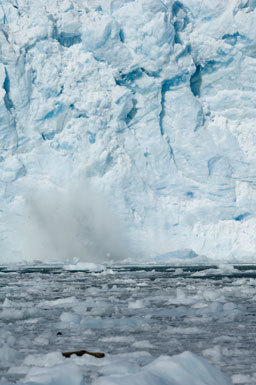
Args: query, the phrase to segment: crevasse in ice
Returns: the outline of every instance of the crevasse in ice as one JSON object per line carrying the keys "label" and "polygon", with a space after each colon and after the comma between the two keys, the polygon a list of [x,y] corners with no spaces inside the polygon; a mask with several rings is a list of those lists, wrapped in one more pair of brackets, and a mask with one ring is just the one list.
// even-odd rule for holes
{"label": "crevasse in ice", "polygon": [[72,184],[76,180],[86,180],[90,187],[103,193],[110,207],[120,219],[133,250],[147,256],[183,249],[191,249],[196,253],[223,260],[253,256],[256,244],[255,220],[256,204],[255,175],[256,126],[255,75],[256,56],[255,33],[256,4],[254,0],[73,0],[2,0],[0,7],[0,180],[1,216],[0,239],[3,256],[13,258],[24,258],[14,225],[24,220],[23,203],[25,192],[33,186],[40,190],[42,186],[53,186],[57,189]]}

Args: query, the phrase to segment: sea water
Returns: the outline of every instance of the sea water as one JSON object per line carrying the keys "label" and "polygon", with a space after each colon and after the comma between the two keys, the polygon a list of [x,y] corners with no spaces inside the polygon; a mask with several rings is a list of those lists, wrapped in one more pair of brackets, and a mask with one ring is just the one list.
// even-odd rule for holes
{"label": "sea water", "polygon": [[[256,265],[218,266],[213,265],[181,266],[123,266],[101,267],[95,271],[83,270],[67,270],[59,265],[44,265],[23,266],[19,267],[0,267],[0,384],[11,383],[28,379],[28,374],[34,368],[44,368],[49,376],[51,365],[68,360],[61,357],[61,352],[79,350],[97,351],[105,353],[106,358],[101,360],[86,356],[80,358],[73,356],[70,360],[78,366],[86,384],[97,383],[113,369],[113,363],[118,359],[120,371],[120,360],[125,363],[135,367],[144,367],[162,355],[173,356],[189,351],[205,359],[232,378],[233,383],[256,384],[255,344],[256,322]],[[41,382],[51,384],[55,382]]]}

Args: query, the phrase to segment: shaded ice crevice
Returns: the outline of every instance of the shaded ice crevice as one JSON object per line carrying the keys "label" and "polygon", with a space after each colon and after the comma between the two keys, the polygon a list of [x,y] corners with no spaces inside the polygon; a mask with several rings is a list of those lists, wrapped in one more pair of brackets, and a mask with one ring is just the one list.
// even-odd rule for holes
{"label": "shaded ice crevice", "polygon": [[76,44],[80,44],[82,42],[81,35],[80,33],[73,33],[65,32],[63,31],[59,32],[55,21],[53,21],[54,25],[53,24],[52,39],[53,39],[58,41],[60,45],[61,45],[68,48]]}
{"label": "shaded ice crevice", "polygon": [[[171,86],[176,86],[185,81],[183,75],[179,75],[171,79],[167,79],[162,82],[161,89],[161,97],[159,119],[160,134],[165,140],[169,148],[170,156],[174,163],[176,167],[177,167],[172,146],[169,137],[166,136],[164,131],[163,122],[165,114],[165,94],[169,91]],[[121,73],[115,77],[115,81],[117,85],[125,87],[132,91],[133,95],[137,93],[134,89],[133,84],[136,80],[141,78],[144,74],[144,73],[148,76],[156,78],[159,76],[155,73],[150,75],[145,69],[141,67],[142,68],[137,68],[130,72],[126,73]],[[127,126],[135,116],[137,112],[136,103],[137,105],[137,101],[134,97],[132,100],[133,106],[131,110],[128,113],[125,119]]]}
{"label": "shaded ice crevice", "polygon": [[234,220],[237,221],[242,221],[247,218],[247,220],[250,216],[251,218],[251,213],[249,212],[245,212],[241,214],[236,216],[235,218],[234,216]]}
{"label": "shaded ice crevice", "polygon": [[52,110],[48,111],[41,119],[38,119],[38,122],[42,122],[43,123],[46,121],[51,121],[51,120],[56,122],[56,126],[46,130],[44,128],[41,132],[41,135],[44,141],[45,140],[51,140],[56,136],[54,135],[58,134],[63,131],[64,126],[67,113],[68,113],[66,105],[62,103],[58,102],[56,102]]}
{"label": "shaded ice crevice", "polygon": [[[7,68],[5,66],[5,78],[3,84],[3,88],[5,92],[4,98],[4,103],[7,111],[8,111],[10,118],[10,123],[9,130],[13,131],[14,138],[15,138],[12,150],[13,151],[17,150],[19,145],[18,133],[17,133],[15,113],[15,107],[10,95],[10,85],[11,85],[9,76]],[[27,174],[27,170],[23,162],[17,157],[15,163],[13,170],[12,167],[9,170],[8,166],[6,170],[8,172],[12,169],[12,177],[8,178],[10,183],[23,177]]]}
{"label": "shaded ice crevice", "polygon": [[128,111],[123,119],[128,127],[130,126],[137,113],[138,109],[136,106],[138,102],[135,96],[136,96],[136,92],[134,89],[133,82],[142,77],[143,75],[143,68],[137,68],[127,73],[118,72],[120,73],[115,77],[115,82],[118,86],[125,87],[131,91],[134,96],[131,101],[132,102],[132,106],[130,110]]}
{"label": "shaded ice crevice", "polygon": [[56,22],[50,14],[49,19],[52,23],[52,30],[50,34],[44,34],[40,36],[35,37],[35,40],[28,44],[24,45],[22,49],[24,49],[25,54],[26,54],[39,43],[43,41],[55,40],[56,41],[62,46],[68,48],[76,44],[80,44],[82,41],[81,34],[79,33],[70,33],[62,31],[60,33],[56,25]]}
{"label": "shaded ice crevice", "polygon": [[172,86],[177,86],[183,82],[184,82],[184,79],[182,75],[178,75],[173,78],[164,80],[162,83],[161,90],[161,98],[160,107],[161,107],[159,115],[159,121],[160,133],[161,135],[165,140],[169,148],[170,156],[174,163],[177,169],[177,165],[175,159],[174,152],[172,146],[170,142],[170,138],[166,135],[165,136],[164,125],[164,118],[166,113],[165,111],[166,97],[166,93],[170,90]]}
{"label": "shaded ice crevice", "polygon": [[181,43],[180,32],[184,31],[189,22],[188,12],[185,6],[179,1],[175,1],[173,4],[172,9],[172,16],[175,20],[173,24],[174,29],[175,33],[174,40],[175,43]]}
{"label": "shaded ice crevice", "polygon": [[10,81],[8,72],[5,66],[5,79],[3,84],[3,88],[5,91],[4,102],[7,110],[12,114],[11,110],[14,108],[13,102],[12,101],[10,97]]}
{"label": "shaded ice crevice", "polygon": [[190,87],[191,91],[195,97],[200,97],[202,81],[201,65],[197,63],[196,67],[196,71],[191,75],[190,80]]}
{"label": "shaded ice crevice", "polygon": [[120,71],[116,77],[115,75],[115,81],[118,86],[123,86],[129,89],[133,90],[133,88],[132,86],[134,81],[135,81],[143,76],[143,72],[144,72],[143,68],[135,68],[135,69],[129,72],[125,73],[123,73]]}
{"label": "shaded ice crevice", "polygon": [[134,118],[137,113],[138,109],[136,106],[137,104],[137,100],[134,98],[132,98],[132,103],[133,107],[131,109],[127,114],[125,119],[125,123],[126,123],[128,127],[130,123]]}
{"label": "shaded ice crevice", "polygon": [[14,112],[15,108],[12,100],[10,96],[10,81],[8,72],[6,66],[5,69],[5,78],[3,84],[3,88],[5,92],[4,98],[4,102],[6,109],[8,112],[10,116],[11,120],[10,119],[12,129],[15,130],[15,134],[17,139],[16,141],[17,141],[15,145],[16,149],[18,146],[18,137],[16,127],[16,119],[14,115]]}

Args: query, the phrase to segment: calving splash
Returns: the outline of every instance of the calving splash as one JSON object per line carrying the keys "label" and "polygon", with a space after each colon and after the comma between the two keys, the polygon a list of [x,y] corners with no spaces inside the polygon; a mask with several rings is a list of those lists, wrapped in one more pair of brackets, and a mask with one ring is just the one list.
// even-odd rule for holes
{"label": "calving splash", "polygon": [[[99,205],[87,197],[84,201],[71,193],[74,180],[80,180],[102,196],[108,208],[119,221],[133,253],[148,257],[186,249],[216,260],[225,261],[255,259],[256,237],[256,209],[255,72],[255,27],[256,5],[254,0],[203,1],[185,0],[72,0],[61,1],[55,0],[2,0],[0,7],[0,161],[0,240],[1,260],[16,261],[23,259],[56,254],[56,250],[66,256],[74,253],[98,260],[107,253],[123,255],[124,248],[116,231],[109,233],[109,227],[117,229],[120,225],[108,225],[107,214],[98,221],[98,211],[80,216],[80,209],[86,213]],[[44,185],[46,181],[55,186],[56,195],[42,199]],[[23,223],[31,242],[27,242],[24,230],[17,232],[18,223]],[[41,186],[35,190],[30,190],[33,185]],[[28,202],[24,210],[24,199]]]}
{"label": "calving splash", "polygon": [[102,195],[94,191],[85,184],[77,183],[72,186],[59,187],[55,185],[51,185],[35,186],[24,193],[25,198],[22,211],[16,226],[17,238],[20,236],[20,241],[22,253],[28,260],[51,260],[55,261],[72,260],[90,261],[97,262],[104,261],[111,262],[129,257],[128,246],[119,222],[113,213],[108,207]]}

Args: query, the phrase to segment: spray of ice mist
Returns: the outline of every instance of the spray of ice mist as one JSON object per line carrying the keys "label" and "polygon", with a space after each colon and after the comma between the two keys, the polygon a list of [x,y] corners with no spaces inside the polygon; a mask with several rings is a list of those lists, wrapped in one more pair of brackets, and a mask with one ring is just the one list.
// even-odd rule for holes
{"label": "spray of ice mist", "polygon": [[31,189],[25,193],[25,222],[22,227],[23,239],[23,254],[26,259],[35,259],[46,260],[51,259],[58,260],[78,258],[82,261],[99,262],[103,262],[107,260],[119,260],[127,257],[127,245],[124,239],[119,221],[107,205],[102,196],[94,191],[86,185],[77,184],[69,188],[58,188],[55,186],[49,186]]}

